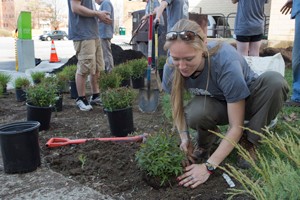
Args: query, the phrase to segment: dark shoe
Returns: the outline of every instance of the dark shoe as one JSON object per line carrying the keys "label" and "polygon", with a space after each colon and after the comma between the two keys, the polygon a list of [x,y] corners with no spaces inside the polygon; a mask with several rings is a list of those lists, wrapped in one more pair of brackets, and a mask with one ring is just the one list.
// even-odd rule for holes
{"label": "dark shoe", "polygon": [[285,106],[292,107],[300,107],[300,102],[298,102],[291,100],[287,100],[284,104]]}
{"label": "dark shoe", "polygon": [[210,156],[210,150],[198,147],[197,147],[194,149],[193,156],[195,159],[195,163],[201,163],[206,162],[206,161]]}
{"label": "dark shoe", "polygon": [[[246,150],[247,150],[250,155],[250,156],[255,162],[257,159],[255,149],[255,145],[249,141],[247,139],[244,135],[240,140],[239,144]],[[237,164],[238,167],[242,169],[247,169],[251,168],[251,164],[242,157],[243,156],[238,155]]]}

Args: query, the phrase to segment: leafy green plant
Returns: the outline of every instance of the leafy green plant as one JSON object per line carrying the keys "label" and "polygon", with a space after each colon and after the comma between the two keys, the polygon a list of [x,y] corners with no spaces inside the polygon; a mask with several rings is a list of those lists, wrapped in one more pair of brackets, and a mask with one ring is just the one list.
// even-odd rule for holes
{"label": "leafy green plant", "polygon": [[6,73],[0,73],[0,86],[2,89],[6,88],[7,85],[11,79],[11,75]]}
{"label": "leafy green plant", "polygon": [[45,72],[39,71],[35,71],[37,72],[33,72],[31,73],[31,77],[34,83],[40,83],[41,82],[44,77],[45,79]]}
{"label": "leafy green plant", "polygon": [[30,85],[30,80],[26,77],[17,77],[15,80],[14,85],[16,89],[25,89],[29,87]]}
{"label": "leafy green plant", "polygon": [[141,59],[136,59],[128,61],[127,63],[130,67],[131,65],[131,77],[134,79],[136,79],[144,76],[145,74],[145,72],[147,68],[147,60],[144,58],[139,58]]}
{"label": "leafy green plant", "polygon": [[114,72],[120,75],[120,76],[122,80],[126,80],[130,79],[131,75],[131,66],[126,63],[122,63],[124,64],[121,64],[117,66],[116,65],[113,69],[113,73]]}
{"label": "leafy green plant", "polygon": [[85,166],[87,156],[83,154],[80,154],[78,157],[78,158],[81,163],[81,169],[84,169],[84,164]]}
{"label": "leafy green plant", "polygon": [[167,57],[165,56],[159,56],[157,62],[157,69],[163,69],[164,66],[166,62]]}
{"label": "leafy green plant", "polygon": [[26,92],[27,102],[29,104],[35,106],[42,107],[46,107],[53,106],[56,100],[57,96],[57,87],[55,84],[51,84],[41,83],[36,85],[35,85],[28,88]]}
{"label": "leafy green plant", "polygon": [[75,81],[76,73],[77,69],[77,65],[67,65],[69,66],[65,66],[61,72],[59,73],[62,73],[66,78],[67,76],[67,80],[71,81]]}
{"label": "leafy green plant", "polygon": [[167,134],[162,132],[148,136],[146,142],[142,144],[140,148],[136,154],[136,159],[138,166],[150,176],[158,178],[160,180],[160,184],[163,185],[169,181],[171,177],[176,177],[184,172],[181,164],[184,159],[184,154],[178,146],[178,138],[171,134]]}
{"label": "leafy green plant", "polygon": [[99,79],[99,87],[102,92],[107,90],[107,89],[120,87],[121,83],[121,79],[122,79],[120,75],[114,72],[108,73],[102,72]]}
{"label": "leafy green plant", "polygon": [[103,107],[109,111],[126,108],[128,107],[132,107],[133,102],[137,95],[135,91],[131,88],[121,87],[117,88],[112,88],[107,90],[101,94],[102,101],[103,105]]}

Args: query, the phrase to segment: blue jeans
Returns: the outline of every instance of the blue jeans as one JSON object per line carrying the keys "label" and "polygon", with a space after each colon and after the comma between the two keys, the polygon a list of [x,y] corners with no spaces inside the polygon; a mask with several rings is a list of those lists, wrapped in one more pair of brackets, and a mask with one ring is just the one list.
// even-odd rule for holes
{"label": "blue jeans", "polygon": [[300,13],[298,13],[295,18],[295,30],[294,43],[292,55],[292,62],[293,76],[292,95],[291,100],[298,102],[300,102]]}

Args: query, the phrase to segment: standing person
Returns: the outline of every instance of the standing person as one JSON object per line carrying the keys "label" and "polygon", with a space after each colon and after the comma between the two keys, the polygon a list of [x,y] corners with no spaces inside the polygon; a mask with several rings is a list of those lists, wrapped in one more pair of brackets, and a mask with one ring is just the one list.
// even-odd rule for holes
{"label": "standing person", "polygon": [[156,8],[154,11],[156,15],[154,22],[154,24],[158,22],[159,24],[161,23],[160,18],[161,17],[164,10],[166,9],[167,15],[167,31],[170,31],[174,24],[181,19],[188,19],[189,17],[188,8],[189,10],[189,1],[187,0],[162,0],[160,5],[157,10]]}
{"label": "standing person", "polygon": [[106,23],[100,21],[99,24],[99,28],[100,36],[102,47],[104,60],[105,66],[105,71],[110,73],[114,66],[114,63],[112,54],[111,43],[111,39],[113,38],[114,28],[114,9],[112,4],[110,0],[96,0],[96,3],[100,5],[99,11],[106,11],[109,13],[111,20],[112,18],[112,23],[110,24],[104,24]]}
{"label": "standing person", "polygon": [[294,0],[288,0],[281,9],[280,11],[285,15],[291,11],[291,18],[296,20],[295,21],[295,27],[294,42],[292,54],[292,60],[293,78],[292,93],[291,100],[289,100],[284,104],[288,106],[293,106],[300,107],[300,1],[298,0],[292,1]]}
{"label": "standing person", "polygon": [[[96,11],[95,6],[94,0],[68,0],[69,14],[69,39],[73,40],[74,48],[76,52],[76,56],[78,60],[77,66],[76,77],[76,84],[78,95],[79,96],[76,100],[76,104],[80,110],[84,111],[88,111],[92,109],[92,106],[89,104],[101,104],[99,93],[98,79],[100,75],[100,70],[104,68],[103,55],[99,36],[98,23],[98,19],[105,23],[110,24],[112,20],[110,18],[107,12],[103,11]],[[88,74],[90,77],[90,82],[92,93],[89,102],[86,98],[86,90],[85,86]]]}
{"label": "standing person", "polygon": [[259,52],[261,44],[262,37],[264,32],[264,4],[269,2],[266,0],[231,0],[234,4],[238,2],[237,12],[235,20],[235,27],[234,31],[236,36],[237,43],[236,41],[238,52],[245,56],[259,56]]}
{"label": "standing person", "polygon": [[[259,144],[260,137],[248,131],[243,131],[244,120],[249,120],[248,128],[259,132],[276,117],[287,97],[289,88],[287,83],[283,76],[279,73],[274,71],[268,71],[259,76],[249,67],[244,57],[237,52],[232,46],[226,43],[211,42],[206,45],[205,36],[200,26],[194,21],[184,19],[177,22],[174,26],[171,31],[166,34],[166,42],[164,47],[170,51],[169,66],[164,68],[163,88],[166,92],[171,93],[171,100],[173,121],[180,135],[181,141],[180,147],[183,151],[188,152],[190,142],[189,127],[197,131],[197,147],[202,150],[202,159],[206,159],[205,163],[188,165],[185,169],[185,173],[178,177],[179,183],[181,185],[194,188],[207,181],[209,177],[225,158],[230,154],[234,147],[230,141],[237,143],[243,137],[242,141],[252,157],[255,161],[255,146]],[[215,151],[210,156],[210,148],[218,137],[208,130],[218,131],[217,125],[224,125],[229,123],[229,127],[225,136]],[[194,95],[194,96],[184,108],[183,101],[183,95],[185,90]]]}

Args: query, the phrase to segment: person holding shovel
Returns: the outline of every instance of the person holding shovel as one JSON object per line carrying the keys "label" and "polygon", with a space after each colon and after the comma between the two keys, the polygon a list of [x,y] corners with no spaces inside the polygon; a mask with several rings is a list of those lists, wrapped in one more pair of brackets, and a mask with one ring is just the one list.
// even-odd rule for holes
{"label": "person holding shovel", "polygon": [[[207,181],[210,176],[214,171],[232,151],[235,143],[241,141],[243,145],[249,152],[253,159],[255,159],[255,146],[259,144],[260,137],[248,131],[243,131],[244,120],[249,120],[248,125],[249,129],[260,132],[271,120],[275,118],[287,98],[289,87],[285,79],[280,73],[273,71],[268,71],[259,76],[250,68],[242,55],[237,52],[235,48],[228,44],[214,41],[210,42],[206,45],[205,38],[206,37],[201,28],[196,22],[184,19],[177,22],[171,30],[166,35],[166,42],[164,47],[169,50],[170,54],[168,61],[169,65],[164,69],[163,88],[165,91],[171,94],[171,100],[173,121],[180,135],[181,141],[180,148],[187,153],[191,157],[195,156],[188,151],[190,142],[189,128],[197,130],[197,148],[203,150],[198,155],[205,159],[203,163],[190,165],[185,168],[185,173],[178,177],[179,184],[185,187],[189,187],[194,188]],[[230,124],[225,137],[219,144],[215,151],[210,154],[211,147],[215,142],[218,137],[209,130],[219,132],[217,125],[224,125]],[[185,107],[183,103],[183,95],[185,90],[194,96]]]}

